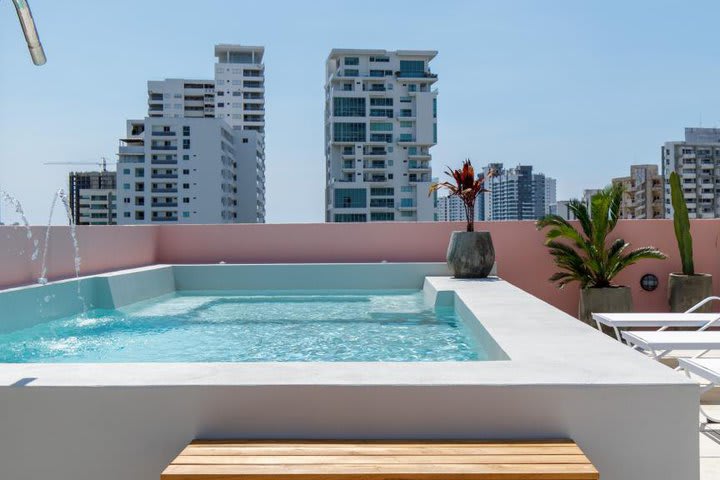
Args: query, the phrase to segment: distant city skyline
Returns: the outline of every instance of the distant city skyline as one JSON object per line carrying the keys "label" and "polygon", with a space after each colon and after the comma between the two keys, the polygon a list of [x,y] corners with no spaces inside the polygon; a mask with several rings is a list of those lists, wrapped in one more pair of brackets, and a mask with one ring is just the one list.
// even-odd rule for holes
{"label": "distant city skyline", "polygon": [[[440,73],[438,104],[438,144],[433,149],[433,176],[441,177],[446,165],[456,167],[468,156],[477,166],[495,162],[531,164],[557,179],[558,200],[582,196],[583,189],[606,186],[612,178],[627,175],[630,164],[659,164],[658,146],[681,137],[684,128],[720,124],[720,103],[716,79],[720,69],[714,49],[714,30],[697,27],[697,11],[710,19],[720,13],[720,4],[703,1],[689,5],[666,2],[492,2],[448,1],[439,9],[420,2],[410,9],[406,5],[373,1],[343,6],[321,1],[309,5],[275,1],[253,4],[252,21],[239,22],[249,6],[229,1],[208,3],[218,13],[210,23],[197,22],[198,9],[185,2],[76,2],[61,4],[47,0],[33,0],[33,12],[48,60],[41,68],[32,64],[11,3],[0,4],[0,186],[21,199],[32,224],[45,224],[54,191],[67,186],[68,167],[42,165],[46,162],[96,161],[117,152],[117,139],[124,134],[125,119],[142,117],[147,109],[147,79],[207,77],[208,53],[217,42],[265,46],[267,117],[267,222],[323,222],[325,213],[323,116],[325,59],[332,48],[437,49],[432,69]],[[379,18],[403,18],[390,28],[375,29]],[[661,68],[672,59],[681,59],[693,69]],[[56,214],[55,223],[63,223],[62,215]]]}

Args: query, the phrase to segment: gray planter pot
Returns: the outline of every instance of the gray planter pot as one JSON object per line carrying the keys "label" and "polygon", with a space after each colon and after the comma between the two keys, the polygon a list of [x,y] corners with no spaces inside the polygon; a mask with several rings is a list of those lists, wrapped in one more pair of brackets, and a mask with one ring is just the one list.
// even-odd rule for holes
{"label": "gray planter pot", "polygon": [[613,287],[611,288],[585,288],[580,291],[579,310],[578,318],[592,326],[596,326],[592,319],[592,313],[621,313],[632,312],[633,306],[631,291],[629,287]]}
{"label": "gray planter pot", "polygon": [[456,231],[452,233],[447,252],[447,262],[448,266],[456,278],[484,278],[489,275],[493,267],[495,260],[495,254],[490,232],[466,232]]}
{"label": "gray planter pot", "polygon": [[[712,295],[712,275],[708,274],[685,275],[677,273],[670,273],[668,283],[668,299],[671,312],[683,312],[704,299]],[[698,312],[711,312],[711,304],[707,304],[696,311]]]}

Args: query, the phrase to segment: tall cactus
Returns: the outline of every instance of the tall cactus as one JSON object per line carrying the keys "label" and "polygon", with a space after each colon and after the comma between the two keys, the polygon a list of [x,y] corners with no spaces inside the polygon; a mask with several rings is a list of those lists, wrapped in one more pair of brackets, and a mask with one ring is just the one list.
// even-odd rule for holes
{"label": "tall cactus", "polygon": [[682,266],[682,271],[684,275],[694,275],[694,270],[692,240],[690,232],[690,225],[687,208],[682,189],[680,178],[676,172],[672,172],[670,175],[671,199],[674,212],[673,218],[674,222],[674,229],[678,245]]}

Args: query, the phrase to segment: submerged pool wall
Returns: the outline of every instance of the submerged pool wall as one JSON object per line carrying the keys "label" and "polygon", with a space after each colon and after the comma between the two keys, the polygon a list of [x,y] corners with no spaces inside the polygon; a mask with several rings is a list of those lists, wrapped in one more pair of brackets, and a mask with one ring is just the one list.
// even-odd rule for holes
{"label": "submerged pool wall", "polygon": [[448,269],[444,263],[374,263],[366,264],[346,264],[233,265],[229,264],[197,265],[165,265],[146,267],[84,277],[78,282],[73,279],[0,291],[0,333],[28,327],[49,320],[77,314],[88,308],[112,309],[177,291],[190,290],[211,290],[215,291],[305,289],[310,290],[355,289],[422,289],[425,275],[448,275]]}

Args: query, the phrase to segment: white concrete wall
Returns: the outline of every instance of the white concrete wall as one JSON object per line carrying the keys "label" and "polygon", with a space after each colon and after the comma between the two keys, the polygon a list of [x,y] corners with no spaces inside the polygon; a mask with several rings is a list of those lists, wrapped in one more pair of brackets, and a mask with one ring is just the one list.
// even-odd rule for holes
{"label": "white concrete wall", "polygon": [[[0,460],[2,479],[23,480],[50,478],[57,480],[157,480],[162,470],[187,443],[196,438],[437,438],[573,438],[599,470],[602,480],[693,480],[698,478],[697,411],[687,407],[695,399],[689,390],[666,387],[588,386],[371,386],[335,386],[331,385],[132,387],[98,388],[63,387],[55,388],[32,387],[32,380],[28,386],[0,387]],[[30,380],[17,377],[19,383]]]}

